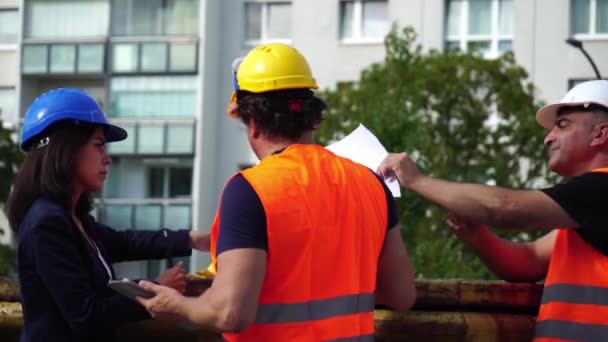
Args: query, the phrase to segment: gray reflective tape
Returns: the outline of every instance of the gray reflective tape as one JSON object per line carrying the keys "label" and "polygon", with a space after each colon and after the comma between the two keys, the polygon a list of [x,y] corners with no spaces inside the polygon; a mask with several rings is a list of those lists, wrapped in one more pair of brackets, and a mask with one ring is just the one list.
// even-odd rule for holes
{"label": "gray reflective tape", "polygon": [[608,336],[608,325],[590,324],[578,323],[559,320],[546,320],[542,321],[537,321],[535,325],[535,338],[553,338],[569,340],[584,341],[604,341]]}
{"label": "gray reflective tape", "polygon": [[326,340],[325,342],[373,342],[374,340],[374,335],[372,334],[366,334],[368,335],[363,335],[351,337],[342,338],[330,340]]}
{"label": "gray reflective tape", "polygon": [[286,323],[305,322],[346,315],[368,312],[373,312],[375,300],[373,293],[367,293],[342,296],[321,300],[315,300],[307,302],[283,304],[259,304],[255,324]]}
{"label": "gray reflective tape", "polygon": [[559,302],[585,304],[608,305],[608,287],[586,286],[569,284],[557,283],[545,287],[543,291],[542,300],[542,305],[551,302]]}

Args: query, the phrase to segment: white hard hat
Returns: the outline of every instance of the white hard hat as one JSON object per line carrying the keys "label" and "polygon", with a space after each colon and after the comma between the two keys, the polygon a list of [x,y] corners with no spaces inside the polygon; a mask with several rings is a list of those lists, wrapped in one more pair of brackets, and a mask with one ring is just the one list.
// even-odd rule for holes
{"label": "white hard hat", "polygon": [[547,129],[551,129],[554,125],[558,110],[562,107],[579,106],[584,106],[586,107],[592,104],[600,105],[608,109],[608,80],[593,80],[578,84],[573,88],[562,98],[560,102],[544,106],[536,114],[536,121],[542,126]]}

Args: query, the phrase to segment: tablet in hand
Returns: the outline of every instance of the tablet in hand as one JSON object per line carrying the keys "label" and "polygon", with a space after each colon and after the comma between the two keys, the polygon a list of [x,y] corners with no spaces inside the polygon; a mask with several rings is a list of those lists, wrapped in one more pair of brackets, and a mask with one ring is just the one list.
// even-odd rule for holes
{"label": "tablet in hand", "polygon": [[155,293],[145,289],[134,282],[126,278],[121,280],[111,280],[108,282],[108,286],[121,294],[134,300],[136,297],[151,298],[155,296]]}

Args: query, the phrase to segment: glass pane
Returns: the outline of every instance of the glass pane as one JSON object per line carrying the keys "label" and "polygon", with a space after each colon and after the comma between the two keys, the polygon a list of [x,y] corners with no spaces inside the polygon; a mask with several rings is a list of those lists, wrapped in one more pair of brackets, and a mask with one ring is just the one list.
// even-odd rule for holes
{"label": "glass pane", "polygon": [[597,0],[596,23],[596,33],[608,33],[608,0]]}
{"label": "glass pane", "polygon": [[161,229],[161,213],[162,207],[159,205],[137,205],[135,208],[135,228],[138,229],[150,230],[153,229]]}
{"label": "glass pane", "polygon": [[100,73],[104,71],[104,48],[103,44],[82,44],[78,46],[78,73]]}
{"label": "glass pane", "polygon": [[119,164],[120,166],[120,161],[117,157],[108,167],[108,175],[106,180],[104,184],[103,193],[104,198],[116,198],[120,197],[121,174]]}
{"label": "glass pane", "polygon": [[151,126],[153,125],[147,126],[143,125],[139,127],[138,132],[137,140],[138,144],[138,153],[149,153],[158,154],[163,153],[164,141],[164,126]]}
{"label": "glass pane", "polygon": [[458,41],[446,41],[445,46],[446,49],[459,49],[460,47],[460,42]]}
{"label": "glass pane", "polygon": [[463,2],[459,0],[452,0],[448,2],[447,15],[447,36],[459,36],[461,32],[462,8]]}
{"label": "glass pane", "polygon": [[118,142],[113,142],[108,144],[108,149],[111,154],[130,154],[135,153],[136,131],[135,126],[131,125],[127,125],[121,124],[120,126],[127,131],[128,136],[125,140]]}
{"label": "glass pane", "polygon": [[162,77],[116,77],[112,79],[110,96],[111,110],[110,115],[124,117],[193,117],[196,112],[196,78],[193,76],[164,76]]}
{"label": "glass pane", "polygon": [[467,51],[469,52],[483,55],[489,52],[490,46],[490,42],[488,41],[469,41],[467,45]]}
{"label": "glass pane", "polygon": [[353,38],[353,25],[354,2],[350,1],[341,1],[340,4],[340,37],[343,39]]}
{"label": "glass pane", "polygon": [[500,40],[498,46],[499,51],[501,54],[512,50],[512,41],[510,40]]}
{"label": "glass pane", "polygon": [[166,30],[166,34],[171,35],[196,35],[198,32],[198,15],[199,11],[198,4],[198,0],[167,0],[166,11],[165,9]]}
{"label": "glass pane", "polygon": [[165,168],[159,167],[155,167],[148,169],[148,180],[147,197],[152,198],[161,198],[165,197],[164,194],[164,186],[165,172]]}
{"label": "glass pane", "polygon": [[287,39],[291,38],[291,3],[268,3],[268,28],[267,39]]}
{"label": "glass pane", "polygon": [[245,3],[245,36],[247,40],[261,40],[261,4],[257,3]]}
{"label": "glass pane", "polygon": [[112,4],[112,33],[116,36],[153,36],[162,35],[162,18],[163,0],[114,0]]}
{"label": "glass pane", "polygon": [[0,120],[4,121],[9,122],[17,123],[18,119],[17,108],[16,90],[13,88],[0,88]]}
{"label": "glass pane", "polygon": [[105,213],[105,224],[116,230],[123,230],[132,228],[132,205],[106,205],[104,209]]}
{"label": "glass pane", "polygon": [[75,45],[52,45],[51,48],[50,73],[75,73],[75,67],[76,49]]}
{"label": "glass pane", "polygon": [[170,71],[176,71],[180,72],[187,71],[196,71],[196,43],[172,43],[170,53]]}
{"label": "glass pane", "polygon": [[500,0],[499,17],[499,33],[502,34],[508,35],[512,34],[513,22],[513,0]]}
{"label": "glass pane", "polygon": [[112,64],[112,70],[115,72],[133,72],[137,71],[138,62],[137,59],[138,52],[138,48],[137,44],[114,44],[112,48],[113,53]]}
{"label": "glass pane", "polygon": [[492,4],[490,0],[469,0],[469,16],[468,20],[469,34],[491,34],[491,12]]}
{"label": "glass pane", "polygon": [[182,153],[189,154],[193,153],[193,125],[187,126],[179,126],[171,125],[168,127],[167,148],[167,153],[175,153],[177,154]]}
{"label": "glass pane", "polygon": [[571,4],[572,8],[571,18],[572,22],[571,24],[573,33],[588,33],[590,24],[590,4],[589,0],[572,0]]}
{"label": "glass pane", "polygon": [[150,260],[146,261],[146,268],[147,272],[145,276],[146,279],[156,279],[165,269],[166,271],[166,260]]}
{"label": "glass pane", "polygon": [[165,71],[167,66],[167,43],[143,43],[141,46],[141,71]]}
{"label": "glass pane", "polygon": [[41,38],[76,37],[102,37],[107,35],[108,29],[109,0],[81,0],[59,1],[37,0],[24,1],[26,12],[25,16],[24,37]]}
{"label": "glass pane", "polygon": [[192,174],[192,168],[170,168],[169,193],[169,197],[172,198],[181,197],[185,197],[189,198],[191,196]]}
{"label": "glass pane", "polygon": [[0,10],[0,44],[14,44],[17,42],[18,24],[18,14],[17,10]]}
{"label": "glass pane", "polygon": [[388,32],[389,28],[387,8],[387,1],[367,1],[363,2],[362,33],[363,37],[368,38],[383,38]]}
{"label": "glass pane", "polygon": [[22,51],[23,55],[22,62],[22,70],[24,74],[31,73],[47,73],[47,53],[48,53],[46,45],[24,45]]}
{"label": "glass pane", "polygon": [[164,218],[164,225],[162,226],[172,229],[191,229],[191,209],[190,205],[172,205],[165,207]]}

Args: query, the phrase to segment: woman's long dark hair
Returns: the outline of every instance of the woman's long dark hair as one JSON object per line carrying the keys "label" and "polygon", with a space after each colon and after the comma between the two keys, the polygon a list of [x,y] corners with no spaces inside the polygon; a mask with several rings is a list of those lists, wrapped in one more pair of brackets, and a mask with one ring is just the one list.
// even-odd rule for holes
{"label": "woman's long dark hair", "polygon": [[[22,220],[33,203],[39,198],[43,197],[59,204],[67,210],[71,212],[74,172],[76,168],[75,159],[82,146],[87,143],[95,130],[95,126],[80,123],[76,125],[73,121],[64,121],[55,125],[45,132],[44,136],[49,136],[49,142],[46,146],[27,152],[26,156],[17,173],[13,188],[4,209],[9,221],[9,225],[13,231],[17,232]],[[77,202],[76,209],[76,215],[83,220],[92,208],[88,193],[84,193]]]}

